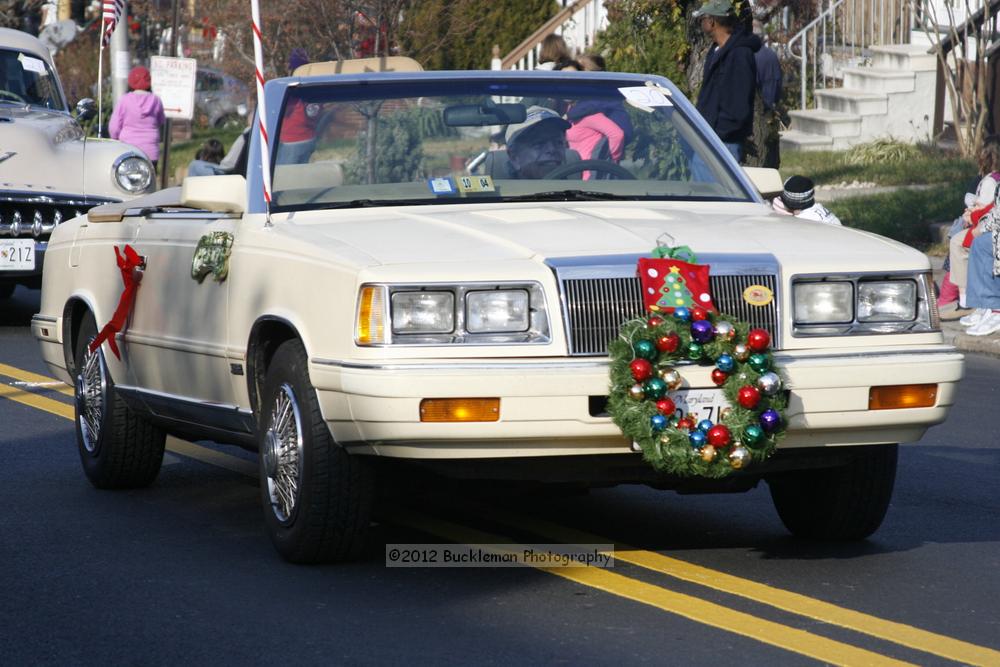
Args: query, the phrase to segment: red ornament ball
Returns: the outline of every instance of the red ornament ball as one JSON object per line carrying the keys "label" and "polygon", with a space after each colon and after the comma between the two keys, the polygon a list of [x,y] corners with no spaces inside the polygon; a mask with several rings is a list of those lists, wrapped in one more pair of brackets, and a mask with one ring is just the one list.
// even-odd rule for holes
{"label": "red ornament ball", "polygon": [[653,316],[648,319],[647,324],[648,328],[652,329],[664,323],[664,319],[657,316]]}
{"label": "red ornament ball", "polygon": [[728,446],[732,440],[731,431],[725,426],[720,424],[714,426],[706,433],[707,443],[718,449]]}
{"label": "red ornament ball", "polygon": [[653,367],[650,361],[643,359],[635,359],[630,363],[630,367],[633,378],[638,382],[642,382],[647,379],[651,378],[653,375]]}
{"label": "red ornament ball", "polygon": [[665,416],[671,415],[675,412],[676,408],[674,401],[669,398],[663,398],[656,401],[656,408],[659,413]]}
{"label": "red ornament ball", "polygon": [[769,333],[765,329],[756,328],[749,331],[747,339],[747,345],[753,352],[763,352],[769,347],[770,341]]}
{"label": "red ornament ball", "polygon": [[760,401],[761,397],[759,390],[755,387],[747,385],[740,388],[737,395],[737,400],[740,405],[747,409],[752,409],[756,407]]}
{"label": "red ornament ball", "polygon": [[676,351],[680,344],[680,337],[675,333],[672,333],[658,338],[655,343],[656,347],[659,352],[672,353]]}
{"label": "red ornament ball", "polygon": [[729,376],[726,372],[718,368],[714,368],[711,373],[711,378],[714,384],[718,386],[722,386],[727,380]]}
{"label": "red ornament ball", "polygon": [[694,321],[700,321],[708,319],[708,311],[700,306],[696,306],[691,309],[691,319]]}
{"label": "red ornament ball", "polygon": [[696,427],[694,420],[690,417],[686,416],[677,421],[677,428],[683,430],[692,430]]}

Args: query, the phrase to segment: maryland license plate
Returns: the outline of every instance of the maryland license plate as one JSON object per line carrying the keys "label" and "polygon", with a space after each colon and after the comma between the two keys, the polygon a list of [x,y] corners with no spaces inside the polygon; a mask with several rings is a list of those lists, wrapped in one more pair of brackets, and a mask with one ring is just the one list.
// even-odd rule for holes
{"label": "maryland license plate", "polygon": [[30,239],[0,239],[0,271],[30,271],[35,269],[35,242]]}
{"label": "maryland license plate", "polygon": [[721,389],[688,389],[669,392],[668,396],[673,400],[676,406],[676,414],[679,418],[688,415],[697,422],[708,419],[715,423],[721,422],[721,411],[729,405]]}

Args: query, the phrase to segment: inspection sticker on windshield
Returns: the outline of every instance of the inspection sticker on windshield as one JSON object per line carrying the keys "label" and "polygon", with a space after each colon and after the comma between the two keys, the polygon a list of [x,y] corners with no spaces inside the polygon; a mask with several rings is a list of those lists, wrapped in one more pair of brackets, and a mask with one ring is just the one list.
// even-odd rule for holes
{"label": "inspection sticker on windshield", "polygon": [[463,193],[493,192],[495,189],[491,176],[463,176],[458,179],[458,188]]}
{"label": "inspection sticker on windshield", "polygon": [[24,53],[19,53],[18,58],[24,70],[38,73],[44,75],[47,73],[44,62],[40,59],[25,55]]}
{"label": "inspection sticker on windshield", "polygon": [[439,177],[429,179],[428,184],[430,191],[435,194],[455,194],[457,190],[455,183],[450,177]]}
{"label": "inspection sticker on windshield", "polygon": [[627,102],[641,108],[651,108],[661,106],[672,106],[672,102],[660,89],[646,86],[638,86],[636,87],[624,87],[618,88],[619,92],[624,96]]}

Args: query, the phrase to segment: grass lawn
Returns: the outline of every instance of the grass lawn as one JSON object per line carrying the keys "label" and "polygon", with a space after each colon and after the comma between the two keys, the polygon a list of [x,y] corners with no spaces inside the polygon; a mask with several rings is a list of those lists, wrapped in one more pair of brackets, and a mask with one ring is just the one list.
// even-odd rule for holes
{"label": "grass lawn", "polygon": [[200,128],[195,127],[191,140],[182,141],[174,140],[170,147],[168,171],[172,179],[178,167],[184,167],[186,172],[187,166],[207,139],[212,138],[219,139],[227,152],[233,142],[242,130],[238,128],[234,129]]}
{"label": "grass lawn", "polygon": [[818,185],[834,185],[856,181],[881,185],[891,185],[953,183],[965,184],[977,174],[977,168],[973,161],[951,152],[929,147],[921,147],[914,158],[895,164],[880,163],[869,165],[848,164],[848,151],[787,151],[782,153],[780,170],[783,178],[796,174],[807,176]]}

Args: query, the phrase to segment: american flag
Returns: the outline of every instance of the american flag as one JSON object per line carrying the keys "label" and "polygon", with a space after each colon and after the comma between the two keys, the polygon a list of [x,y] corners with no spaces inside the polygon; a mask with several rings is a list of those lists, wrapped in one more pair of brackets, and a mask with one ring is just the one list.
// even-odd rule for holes
{"label": "american flag", "polygon": [[125,0],[103,0],[102,21],[103,26],[102,35],[102,45],[107,47],[110,42],[111,36],[124,10]]}

